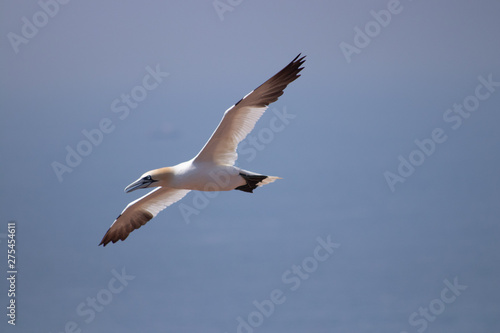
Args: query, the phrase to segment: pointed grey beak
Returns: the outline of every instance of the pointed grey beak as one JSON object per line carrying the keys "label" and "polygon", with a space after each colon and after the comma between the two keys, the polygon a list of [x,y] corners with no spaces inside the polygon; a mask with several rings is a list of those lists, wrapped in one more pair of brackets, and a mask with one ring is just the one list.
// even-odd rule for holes
{"label": "pointed grey beak", "polygon": [[156,180],[152,180],[149,176],[149,178],[145,177],[147,178],[142,178],[132,183],[125,188],[124,191],[127,193],[134,191],[138,189],[150,187],[148,186],[155,182],[156,182]]}

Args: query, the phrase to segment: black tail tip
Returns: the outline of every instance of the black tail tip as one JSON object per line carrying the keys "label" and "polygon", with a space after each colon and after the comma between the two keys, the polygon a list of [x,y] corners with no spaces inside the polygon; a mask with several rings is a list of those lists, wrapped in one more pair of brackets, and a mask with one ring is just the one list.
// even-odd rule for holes
{"label": "black tail tip", "polygon": [[238,186],[238,187],[234,189],[237,190],[243,191],[249,193],[253,193],[253,190],[257,188],[259,183],[261,182],[269,176],[259,175],[249,175],[241,173],[239,175],[246,181],[245,185]]}

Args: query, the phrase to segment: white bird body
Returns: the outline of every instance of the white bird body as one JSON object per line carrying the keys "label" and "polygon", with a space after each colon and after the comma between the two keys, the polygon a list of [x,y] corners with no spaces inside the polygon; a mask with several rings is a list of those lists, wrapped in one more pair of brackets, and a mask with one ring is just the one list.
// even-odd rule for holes
{"label": "white bird body", "polygon": [[191,160],[169,167],[164,167],[146,172],[137,180],[125,188],[126,193],[137,189],[157,187],[149,193],[130,203],[122,212],[107,231],[99,245],[105,246],[110,242],[114,243],[120,240],[125,240],[132,231],[139,228],[153,218],[162,210],[181,199],[191,190],[204,191],[223,191],[238,190],[251,193],[258,187],[271,183],[280,178],[273,176],[268,176],[244,170],[234,166],[237,159],[237,146],[253,129],[257,121],[265,111],[270,103],[276,101],[288,84],[298,78],[305,57],[299,58],[300,54],[293,61],[279,72],[228,109],[215,131],[200,152]]}
{"label": "white bird body", "polygon": [[229,191],[246,184],[245,180],[238,174],[243,171],[235,166],[219,165],[207,162],[197,162],[193,160],[181,163],[172,167],[174,175],[172,182],[170,183],[170,187],[181,189],[185,189],[203,191]]}

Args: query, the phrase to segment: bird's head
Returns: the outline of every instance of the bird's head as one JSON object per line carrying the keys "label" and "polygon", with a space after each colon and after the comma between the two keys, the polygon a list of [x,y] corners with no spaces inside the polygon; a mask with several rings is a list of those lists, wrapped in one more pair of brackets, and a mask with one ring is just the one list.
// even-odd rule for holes
{"label": "bird's head", "polygon": [[149,171],[143,174],[139,179],[127,186],[124,190],[127,193],[131,192],[138,189],[146,188],[150,188],[162,186],[168,186],[172,178],[173,172],[170,167],[165,167],[167,168],[162,168]]}

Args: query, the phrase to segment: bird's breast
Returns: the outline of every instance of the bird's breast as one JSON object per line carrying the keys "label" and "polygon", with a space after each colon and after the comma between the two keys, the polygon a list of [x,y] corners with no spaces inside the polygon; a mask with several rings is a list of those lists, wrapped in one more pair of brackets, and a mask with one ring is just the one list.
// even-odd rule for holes
{"label": "bird's breast", "polygon": [[172,185],[176,188],[203,191],[228,191],[245,184],[245,180],[239,175],[239,169],[232,166],[221,166],[203,164],[199,165],[186,166],[178,173],[176,173],[175,179]]}

